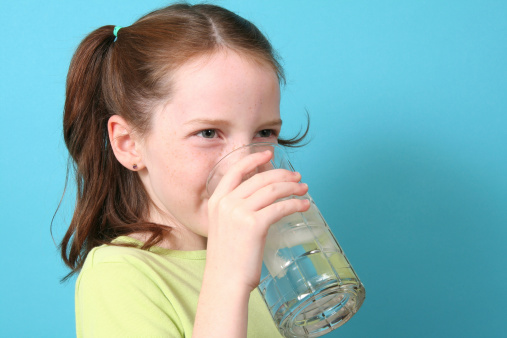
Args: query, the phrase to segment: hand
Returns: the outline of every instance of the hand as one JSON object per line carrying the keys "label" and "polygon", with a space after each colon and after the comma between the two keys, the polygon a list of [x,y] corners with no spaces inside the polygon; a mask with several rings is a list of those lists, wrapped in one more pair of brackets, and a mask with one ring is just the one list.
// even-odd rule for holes
{"label": "hand", "polygon": [[[287,215],[308,210],[310,204],[308,200],[292,199],[276,201],[293,195],[304,195],[308,189],[306,185],[298,183],[301,175],[287,170],[278,169],[270,170],[257,174],[242,183],[243,177],[259,166],[268,163],[271,158],[271,151],[250,154],[237,163],[223,176],[208,203],[208,237],[206,266],[194,326],[193,337],[241,337],[246,336],[250,292],[259,284],[264,246],[269,227]],[[210,331],[211,326],[215,329]]]}
{"label": "hand", "polygon": [[296,195],[304,195],[308,189],[306,184],[298,183],[301,178],[300,174],[283,169],[276,169],[258,173],[242,183],[243,177],[260,166],[267,163],[271,158],[271,152],[267,151],[249,155],[231,167],[221,180],[208,203],[208,216],[209,220],[206,274],[221,278],[235,288],[243,288],[250,293],[258,284],[260,279],[264,246],[269,227],[284,217],[293,213],[307,211],[310,205],[309,201],[305,199],[293,199],[277,200]]}

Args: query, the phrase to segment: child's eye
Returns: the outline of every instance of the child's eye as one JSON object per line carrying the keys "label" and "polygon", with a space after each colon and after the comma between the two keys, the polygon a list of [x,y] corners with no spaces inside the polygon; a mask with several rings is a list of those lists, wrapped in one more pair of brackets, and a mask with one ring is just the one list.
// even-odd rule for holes
{"label": "child's eye", "polygon": [[258,132],[258,136],[262,138],[268,138],[274,135],[275,134],[274,130],[270,129],[265,129]]}
{"label": "child's eye", "polygon": [[205,129],[207,130],[203,130],[197,133],[197,135],[202,137],[205,138],[214,138],[216,135],[216,130],[212,129]]}

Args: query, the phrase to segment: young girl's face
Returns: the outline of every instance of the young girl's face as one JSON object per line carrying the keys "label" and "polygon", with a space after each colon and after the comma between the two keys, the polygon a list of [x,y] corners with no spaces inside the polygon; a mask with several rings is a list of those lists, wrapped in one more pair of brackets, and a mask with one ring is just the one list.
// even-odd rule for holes
{"label": "young girl's face", "polygon": [[173,85],[171,98],[153,112],[150,130],[139,147],[145,168],[139,172],[142,181],[156,207],[151,209],[151,221],[172,226],[180,240],[179,249],[200,249],[206,242],[208,221],[207,216],[207,203],[206,180],[213,166],[225,155],[236,148],[254,142],[276,142],[281,126],[279,107],[280,101],[279,83],[275,72],[271,66],[261,64],[230,50],[224,50],[209,56],[199,57],[190,61],[177,70],[170,80]]}

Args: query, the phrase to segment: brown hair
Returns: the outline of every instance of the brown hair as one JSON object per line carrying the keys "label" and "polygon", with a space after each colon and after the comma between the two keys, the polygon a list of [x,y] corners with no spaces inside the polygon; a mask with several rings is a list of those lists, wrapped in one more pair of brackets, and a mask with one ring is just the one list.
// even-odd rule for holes
{"label": "brown hair", "polygon": [[[71,223],[60,245],[61,253],[65,262],[72,270],[69,276],[80,270],[89,251],[96,246],[110,242],[116,237],[140,231],[152,233],[144,248],[148,248],[163,239],[168,227],[146,222],[150,200],[137,174],[125,168],[116,160],[108,140],[107,121],[113,114],[121,115],[141,135],[149,131],[150,117],[148,110],[161,100],[170,98],[171,82],[166,80],[173,71],[191,58],[225,48],[235,50],[259,62],[270,65],[276,73],[280,82],[284,82],[284,75],[271,44],[253,24],[228,10],[212,5],[199,5],[177,4],[147,14],[132,25],[118,30],[116,42],[113,33],[114,26],[104,26],[94,31],[83,40],[72,59],[67,78],[63,125],[65,143],[73,160],[72,166],[77,184],[76,206]],[[281,145],[294,146],[306,136],[307,129],[303,136],[279,141]]]}

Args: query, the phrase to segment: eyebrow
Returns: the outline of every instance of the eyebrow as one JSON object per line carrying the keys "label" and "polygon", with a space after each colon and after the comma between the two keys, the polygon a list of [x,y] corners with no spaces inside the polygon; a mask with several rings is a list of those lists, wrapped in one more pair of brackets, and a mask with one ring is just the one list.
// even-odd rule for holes
{"label": "eyebrow", "polygon": [[212,119],[198,118],[196,119],[195,119],[185,122],[184,125],[199,125],[201,124],[214,126],[225,125],[229,125],[231,124],[229,121],[221,119]]}
{"label": "eyebrow", "polygon": [[263,123],[260,127],[260,128],[269,127],[281,127],[282,123],[282,121],[281,119],[277,119],[275,120],[269,121],[265,123]]}
{"label": "eyebrow", "polygon": [[[219,119],[209,119],[197,118],[199,119],[195,119],[185,122],[184,125],[200,125],[200,124],[212,126],[218,126],[223,125],[230,126],[231,122],[227,120]],[[282,125],[282,120],[280,119],[276,119],[262,124],[261,127],[272,126],[276,126],[277,127]]]}

